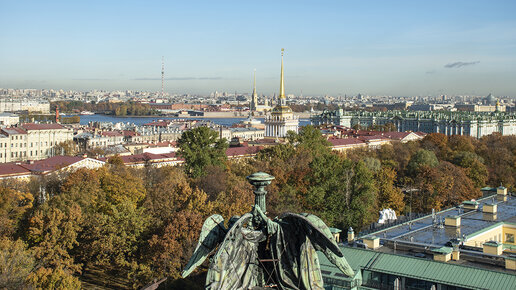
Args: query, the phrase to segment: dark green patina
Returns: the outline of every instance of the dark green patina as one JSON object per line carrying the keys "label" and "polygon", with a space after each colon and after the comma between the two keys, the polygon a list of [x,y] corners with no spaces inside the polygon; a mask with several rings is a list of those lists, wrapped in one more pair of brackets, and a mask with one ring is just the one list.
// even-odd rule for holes
{"label": "dark green patina", "polygon": [[255,186],[255,203],[252,212],[245,214],[241,217],[236,216],[231,218],[226,229],[222,215],[213,215],[206,220],[202,228],[198,244],[190,260],[183,271],[182,276],[186,277],[214,251],[215,253],[211,260],[206,280],[206,289],[260,289],[264,287],[276,289],[323,289],[323,283],[317,251],[323,252],[327,259],[350,278],[355,274],[347,262],[333,237],[330,230],[321,219],[314,215],[304,214],[285,213],[272,220],[266,216],[265,199],[266,195],[265,186],[269,185],[274,177],[266,173],[258,172],[247,177],[250,183]]}

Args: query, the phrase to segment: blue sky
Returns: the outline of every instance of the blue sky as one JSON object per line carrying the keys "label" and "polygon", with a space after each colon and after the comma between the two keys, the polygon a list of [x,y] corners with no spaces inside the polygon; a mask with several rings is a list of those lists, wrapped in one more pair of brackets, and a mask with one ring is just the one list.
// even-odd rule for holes
{"label": "blue sky", "polygon": [[171,93],[208,93],[213,91],[248,92],[252,90],[252,72],[256,68],[258,92],[268,94],[278,92],[279,85],[280,49],[285,47],[285,84],[287,93],[310,95],[339,94],[419,95],[458,94],[486,95],[491,92],[496,95],[516,96],[516,1],[232,1],[0,1],[0,87],[74,89],[79,90],[102,89],[160,90],[161,56],[165,58],[165,89]]}

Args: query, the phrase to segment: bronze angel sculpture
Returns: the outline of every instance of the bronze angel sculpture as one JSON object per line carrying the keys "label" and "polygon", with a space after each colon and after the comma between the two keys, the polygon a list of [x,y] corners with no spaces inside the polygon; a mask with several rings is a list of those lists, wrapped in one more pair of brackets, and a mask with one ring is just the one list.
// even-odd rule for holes
{"label": "bronze angel sculpture", "polygon": [[323,282],[318,259],[316,251],[320,251],[347,276],[351,277],[355,274],[344,257],[330,231],[323,221],[313,214],[302,214],[286,213],[271,221],[265,214],[265,187],[275,178],[265,173],[259,172],[247,177],[250,182],[255,186],[255,204],[251,213],[247,213],[240,217],[231,217],[227,229],[224,225],[224,219],[219,215],[212,215],[205,222],[202,228],[198,244],[191,258],[183,271],[182,276],[186,277],[198,266],[202,264],[211,253],[215,251],[210,264],[205,285],[206,289],[260,289],[264,286],[279,289],[323,289]]}

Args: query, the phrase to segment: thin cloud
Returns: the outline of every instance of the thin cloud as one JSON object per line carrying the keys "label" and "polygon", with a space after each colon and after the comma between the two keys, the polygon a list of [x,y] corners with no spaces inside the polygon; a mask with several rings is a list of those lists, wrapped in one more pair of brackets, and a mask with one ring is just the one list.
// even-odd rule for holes
{"label": "thin cloud", "polygon": [[[165,78],[165,80],[182,81],[197,80],[222,80],[225,78],[219,77],[168,77],[170,78]],[[132,80],[143,81],[152,81],[161,80],[161,78],[136,78]]]}
{"label": "thin cloud", "polygon": [[480,63],[480,61],[464,62],[462,62],[458,61],[460,62],[455,62],[444,65],[445,68],[458,68],[466,66],[474,65]]}
{"label": "thin cloud", "polygon": [[71,80],[78,81],[110,81],[114,79],[100,78],[76,78],[78,79],[73,79]]}

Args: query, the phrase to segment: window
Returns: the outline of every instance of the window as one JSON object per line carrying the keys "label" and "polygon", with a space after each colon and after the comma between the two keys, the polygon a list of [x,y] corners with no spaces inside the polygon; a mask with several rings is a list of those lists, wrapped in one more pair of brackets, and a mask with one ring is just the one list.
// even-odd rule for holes
{"label": "window", "polygon": [[512,234],[506,233],[505,236],[505,243],[514,243],[514,234]]}

